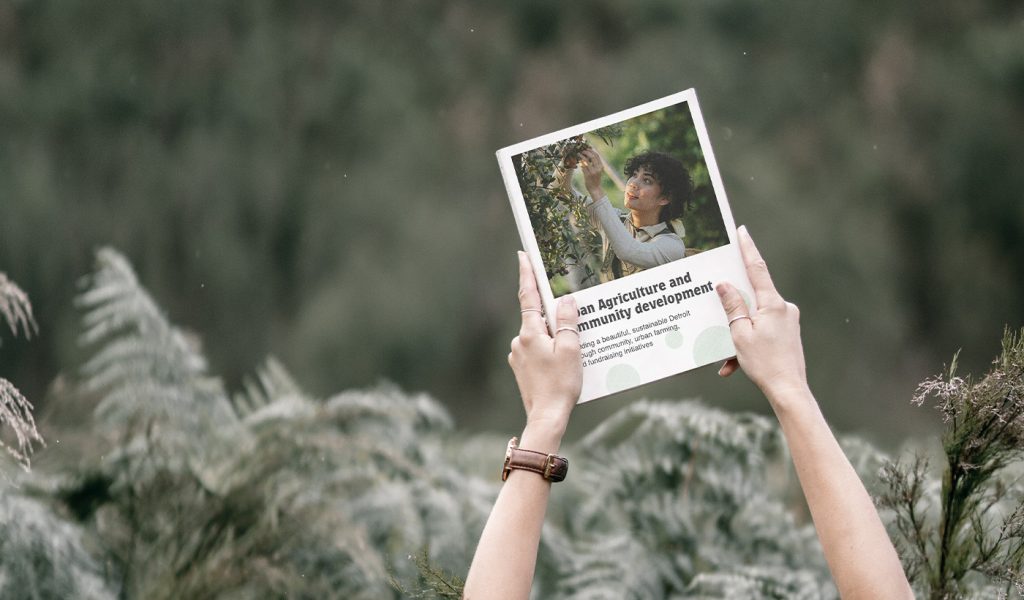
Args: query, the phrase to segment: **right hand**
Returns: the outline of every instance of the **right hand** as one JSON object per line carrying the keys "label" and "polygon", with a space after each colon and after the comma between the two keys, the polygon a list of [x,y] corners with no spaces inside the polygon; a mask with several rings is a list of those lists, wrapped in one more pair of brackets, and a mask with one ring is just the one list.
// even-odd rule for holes
{"label": "right hand", "polygon": [[580,162],[584,179],[584,184],[588,192],[595,202],[605,195],[601,187],[601,183],[603,171],[603,162],[599,153],[591,147],[589,147],[580,153]]}
{"label": "right hand", "polygon": [[749,313],[749,317],[731,322],[730,330],[737,355],[725,363],[718,373],[723,376],[729,376],[739,367],[760,388],[777,412],[782,398],[791,397],[787,392],[807,389],[806,368],[800,335],[799,310],[794,304],[785,301],[775,288],[765,263],[744,226],[737,229],[740,249],[749,279],[755,292],[757,308],[751,312],[736,288],[725,282],[719,284],[716,289],[729,320]]}

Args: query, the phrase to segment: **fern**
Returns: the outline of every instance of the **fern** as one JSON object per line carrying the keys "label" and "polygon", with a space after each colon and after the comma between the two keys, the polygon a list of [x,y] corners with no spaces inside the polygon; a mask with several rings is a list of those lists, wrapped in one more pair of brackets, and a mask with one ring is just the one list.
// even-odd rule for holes
{"label": "fern", "polygon": [[767,419],[750,415],[733,416],[690,402],[642,402],[634,403],[611,417],[571,450],[579,486],[552,511],[560,532],[545,536],[553,564],[563,565],[562,572],[548,575],[558,582],[557,595],[569,598],[672,598],[687,594],[701,573],[731,573],[747,567],[762,566],[779,581],[829,581],[811,526],[798,524],[782,502],[785,485],[773,488],[764,472],[784,472],[787,460],[777,427]]}
{"label": "fern", "polygon": [[[0,495],[0,531],[4,560],[0,565],[0,594],[39,598],[80,582],[81,596],[142,598],[231,597],[455,598],[461,593],[461,580],[500,485],[497,470],[502,439],[492,435],[462,436],[441,404],[424,395],[407,394],[387,384],[319,399],[304,392],[279,361],[271,358],[231,396],[208,370],[197,341],[169,322],[120,255],[104,249],[79,301],[85,312],[83,341],[92,352],[82,371],[82,391],[99,399],[94,417],[106,443],[51,480],[34,473],[24,475],[36,497]],[[795,480],[777,424],[762,416],[729,414],[692,402],[640,401],[623,408],[580,441],[565,448],[575,474],[556,488],[543,534],[533,596],[568,598],[833,598],[836,593],[802,502],[794,506]],[[855,437],[841,440],[852,463],[869,484],[881,467],[887,491],[879,500],[920,592],[928,590],[942,544],[948,490],[957,490],[960,517],[945,543],[953,558],[945,596],[980,597],[1017,594],[1024,524],[1018,430],[1024,349],[1018,338],[1009,338],[997,368],[979,383],[951,376],[924,382],[919,397],[935,394],[953,426],[946,439],[947,454],[960,469],[956,487],[930,476],[925,463],[887,463],[884,455]]]}
{"label": "fern", "polygon": [[493,498],[494,486],[462,487],[463,476],[442,436],[451,432],[451,418],[436,402],[424,396],[409,397],[392,387],[349,392],[321,401],[306,395],[277,360],[271,359],[229,400],[219,380],[210,376],[197,342],[170,323],[139,282],[125,258],[106,248],[97,254],[97,272],[88,278],[78,304],[84,309],[82,342],[94,350],[82,370],[83,390],[102,395],[95,416],[114,444],[99,461],[93,476],[74,480],[60,492],[63,498],[78,498],[85,487],[99,485],[104,499],[81,514],[110,551],[122,575],[121,585],[129,597],[208,597],[228,594],[363,598],[379,598],[395,592],[389,581],[422,581],[419,568],[401,557],[423,552],[452,571],[461,570]]}
{"label": "fern", "polygon": [[85,600],[114,599],[116,589],[108,585],[107,576],[100,564],[87,549],[87,535],[82,528],[59,519],[40,501],[20,495],[0,482],[0,597],[34,599],[61,598],[79,598]]}

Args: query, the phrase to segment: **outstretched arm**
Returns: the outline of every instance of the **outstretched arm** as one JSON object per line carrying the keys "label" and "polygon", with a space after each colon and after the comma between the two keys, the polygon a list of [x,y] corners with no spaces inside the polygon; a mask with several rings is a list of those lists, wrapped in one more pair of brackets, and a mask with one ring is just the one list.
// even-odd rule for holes
{"label": "outstretched arm", "polygon": [[605,170],[604,161],[598,152],[591,147],[582,152],[580,160],[585,183],[590,199],[586,206],[593,222],[602,229],[606,238],[618,257],[627,262],[643,268],[651,268],[685,257],[685,245],[681,239],[673,235],[663,235],[646,242],[642,242],[634,238],[620,219],[618,210],[613,207],[601,186],[602,174]]}
{"label": "outstretched arm", "polygon": [[845,599],[912,599],[913,594],[898,557],[868,493],[831,432],[807,383],[797,307],[785,301],[776,290],[764,262],[745,228],[738,229],[739,242],[748,275],[756,295],[757,309],[751,312],[736,289],[727,283],[718,284],[717,290],[728,317],[737,357],[723,364],[720,374],[726,377],[740,367],[766,396],[779,420],[827,562],[841,596]]}
{"label": "outstretched arm", "polygon": [[[554,337],[548,334],[534,275],[525,254],[519,252],[520,299],[522,322],[520,333],[512,342],[508,360],[513,369],[527,415],[527,424],[520,437],[519,448],[553,454],[557,453],[571,412],[579,397],[582,379],[578,334],[560,328],[575,329],[578,316],[575,301],[571,296],[561,297],[557,309],[557,330]],[[505,481],[483,531],[471,565],[464,589],[464,599],[528,599],[531,589],[543,521],[552,484],[534,472],[513,469]]]}

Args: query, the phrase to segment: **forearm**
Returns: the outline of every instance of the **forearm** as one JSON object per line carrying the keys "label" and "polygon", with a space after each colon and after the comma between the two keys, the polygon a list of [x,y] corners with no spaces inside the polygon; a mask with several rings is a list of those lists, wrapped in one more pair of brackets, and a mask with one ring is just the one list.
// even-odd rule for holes
{"label": "forearm", "polygon": [[631,264],[644,268],[650,268],[685,257],[685,247],[677,237],[670,245],[661,241],[662,235],[648,242],[641,242],[632,236],[620,219],[618,211],[612,206],[606,195],[598,200],[588,205],[588,211],[600,226],[618,258]]}
{"label": "forearm", "polygon": [[860,599],[913,598],[902,566],[869,494],[830,430],[810,390],[805,387],[778,392],[768,395],[778,416],[785,437],[828,564],[843,600]]}
{"label": "forearm", "polygon": [[[527,599],[530,594],[543,522],[552,484],[535,473],[522,470],[512,470],[504,484],[485,526],[468,574],[464,591],[464,598]],[[546,453],[557,453],[565,426],[533,423],[526,426],[521,437],[520,447]]]}

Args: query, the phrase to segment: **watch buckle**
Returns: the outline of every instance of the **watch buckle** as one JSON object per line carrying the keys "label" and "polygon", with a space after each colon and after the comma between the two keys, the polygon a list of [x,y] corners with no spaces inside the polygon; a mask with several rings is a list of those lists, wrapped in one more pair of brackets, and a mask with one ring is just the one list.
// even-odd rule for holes
{"label": "watch buckle", "polygon": [[507,480],[507,478],[511,471],[509,464],[511,460],[512,451],[518,447],[518,437],[514,437],[509,440],[506,450],[502,472],[501,479],[503,482]]}
{"label": "watch buckle", "polygon": [[555,454],[548,454],[546,463],[543,474],[544,479],[549,480],[551,479],[551,472],[555,465]]}

